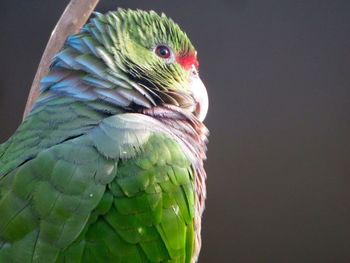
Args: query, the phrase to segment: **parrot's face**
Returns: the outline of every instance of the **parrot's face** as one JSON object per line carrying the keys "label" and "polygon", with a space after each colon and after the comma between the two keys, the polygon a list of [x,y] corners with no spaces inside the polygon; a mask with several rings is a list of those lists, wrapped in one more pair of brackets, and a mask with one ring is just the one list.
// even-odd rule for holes
{"label": "parrot's face", "polygon": [[138,11],[137,13],[128,11],[119,11],[120,23],[116,30],[119,30],[118,52],[116,52],[114,56],[123,71],[127,73],[134,80],[150,89],[154,92],[162,95],[163,102],[170,104],[174,104],[194,113],[201,121],[204,120],[208,107],[208,98],[206,89],[198,75],[198,66],[197,53],[187,36],[173,21],[164,15],[160,16],[153,12],[148,12]]}

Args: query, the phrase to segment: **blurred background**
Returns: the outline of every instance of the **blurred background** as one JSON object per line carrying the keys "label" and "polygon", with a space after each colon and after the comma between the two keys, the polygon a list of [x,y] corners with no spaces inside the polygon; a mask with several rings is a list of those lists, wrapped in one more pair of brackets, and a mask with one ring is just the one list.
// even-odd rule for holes
{"label": "blurred background", "polygon": [[[210,110],[206,122],[211,132],[206,168],[208,173],[208,200],[203,222],[203,246],[199,262],[268,263],[334,263],[350,263],[350,31],[349,1],[334,0],[282,1],[264,0],[225,0],[169,1],[101,0],[97,10],[103,12],[121,7],[152,9],[170,16],[187,32],[198,50],[200,62],[200,74],[208,89],[210,101]],[[46,0],[0,0],[0,142],[5,141],[15,130],[20,123],[29,89],[42,53],[52,30],[68,1]]]}

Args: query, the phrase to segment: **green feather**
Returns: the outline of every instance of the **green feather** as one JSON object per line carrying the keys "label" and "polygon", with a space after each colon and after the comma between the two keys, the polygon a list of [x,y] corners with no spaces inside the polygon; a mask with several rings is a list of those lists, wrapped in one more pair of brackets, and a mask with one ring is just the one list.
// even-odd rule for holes
{"label": "green feather", "polygon": [[191,95],[186,82],[190,73],[174,62],[168,63],[156,56],[152,50],[159,44],[167,44],[176,55],[195,54],[195,50],[186,35],[172,20],[152,12],[121,10],[105,14],[97,14],[79,33],[68,38],[63,48],[56,56],[49,73],[41,82],[41,94],[33,109],[12,137],[0,147],[0,262],[26,263],[31,262],[123,262],[193,262],[196,249],[196,194],[195,176],[196,168],[194,156],[183,141],[188,134],[180,129],[184,136],[179,136],[171,125],[166,125],[157,119],[140,113],[144,110],[167,103],[177,106],[184,104],[182,100]]}

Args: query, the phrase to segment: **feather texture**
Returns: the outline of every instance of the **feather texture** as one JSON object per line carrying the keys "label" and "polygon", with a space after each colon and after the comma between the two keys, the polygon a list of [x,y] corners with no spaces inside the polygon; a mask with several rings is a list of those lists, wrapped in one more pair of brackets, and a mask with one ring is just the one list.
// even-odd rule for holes
{"label": "feather texture", "polygon": [[178,54],[196,53],[188,38],[172,20],[152,12],[121,10],[104,14],[97,13],[76,35],[68,37],[64,47],[55,57],[48,75],[42,79],[39,98],[30,113],[12,137],[0,147],[0,262],[26,263],[31,262],[175,262],[184,263],[197,261],[200,245],[200,221],[204,207],[206,175],[202,165],[205,158],[207,130],[193,113],[195,102],[188,86],[189,72],[176,63],[165,62],[153,53],[155,45],[168,43],[174,53]]}

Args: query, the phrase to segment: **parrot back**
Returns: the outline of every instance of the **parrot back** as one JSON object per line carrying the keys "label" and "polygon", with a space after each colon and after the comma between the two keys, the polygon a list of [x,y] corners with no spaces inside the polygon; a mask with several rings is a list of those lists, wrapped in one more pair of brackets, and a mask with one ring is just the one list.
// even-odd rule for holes
{"label": "parrot back", "polygon": [[[199,199],[196,187],[197,172],[193,154],[169,128],[153,118],[140,114],[119,114],[97,121],[101,116],[91,117],[79,131],[76,136],[70,136],[55,144],[44,147],[42,141],[35,146],[36,153],[22,161],[23,156],[11,147],[11,140],[20,141],[14,137],[9,140],[7,148],[1,159],[5,164],[0,184],[0,262],[95,262],[103,260],[105,262],[194,262],[199,245],[197,239],[199,229],[196,220],[198,212],[197,204]],[[17,157],[8,162],[16,168],[9,169],[4,160],[11,160],[9,151]],[[17,136],[22,137],[23,128],[20,128]]]}

